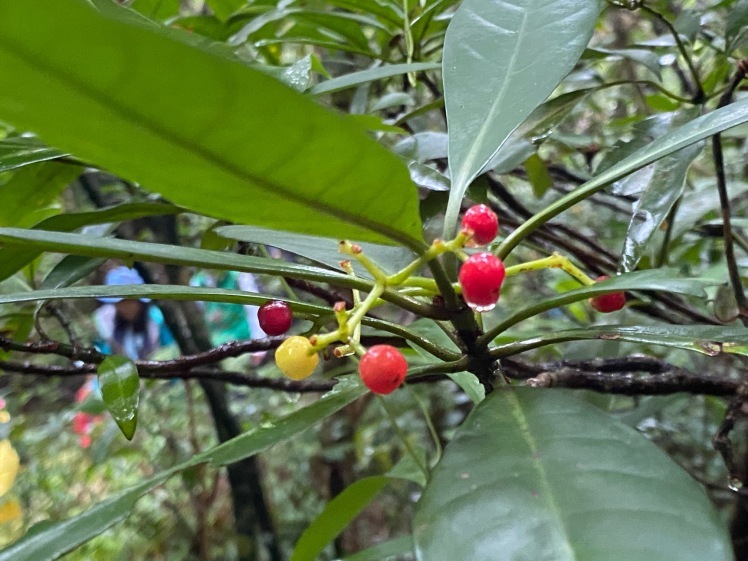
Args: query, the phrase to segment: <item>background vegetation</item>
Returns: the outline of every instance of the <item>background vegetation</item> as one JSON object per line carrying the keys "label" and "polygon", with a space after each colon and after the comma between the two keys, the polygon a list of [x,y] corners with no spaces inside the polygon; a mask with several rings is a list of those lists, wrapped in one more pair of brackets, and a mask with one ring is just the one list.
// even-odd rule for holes
{"label": "background vegetation", "polygon": [[[0,4],[0,369],[0,431],[21,457],[14,485],[0,499],[0,559],[381,560],[748,560],[748,504],[743,484],[748,456],[745,416],[748,306],[743,286],[748,248],[745,79],[748,1],[444,0],[131,0],[41,0]],[[584,286],[558,268],[534,270],[507,278],[497,307],[476,319],[451,288],[459,262],[449,254],[419,269],[440,291],[389,287],[363,327],[363,345],[385,342],[403,348],[410,366],[408,383],[389,397],[374,396],[359,384],[355,360],[328,359],[308,381],[284,380],[270,357],[283,337],[213,346],[198,301],[258,304],[277,297],[291,302],[297,319],[291,332],[309,334],[331,327],[332,306],[376,286],[367,271],[341,272],[337,239],[353,239],[389,274],[401,269],[437,239],[453,239],[463,210],[475,203],[489,204],[499,216],[502,232],[490,249],[512,267],[560,252],[591,277],[614,276],[606,285]],[[112,374],[96,349],[92,313],[98,296],[151,297],[158,303],[177,342],[121,374],[120,401],[139,421],[130,441],[106,410],[117,414],[117,399],[75,401],[86,374]],[[252,272],[260,282],[259,294],[188,286],[195,270]],[[104,287],[102,270],[113,263],[136,266],[148,285]],[[626,290],[627,307],[613,315],[595,313],[588,297]],[[84,448],[72,425],[80,411],[102,416]],[[257,368],[246,359],[257,351],[271,351]]]}

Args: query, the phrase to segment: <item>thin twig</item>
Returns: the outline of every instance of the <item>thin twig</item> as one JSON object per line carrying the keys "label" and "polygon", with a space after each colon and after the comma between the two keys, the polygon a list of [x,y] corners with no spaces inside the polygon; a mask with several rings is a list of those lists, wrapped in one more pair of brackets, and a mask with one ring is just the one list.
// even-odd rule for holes
{"label": "thin twig", "polygon": [[[748,301],[746,297],[736,259],[731,224],[731,212],[726,180],[721,139],[721,134],[715,134],[712,138],[712,148],[723,223],[723,236],[725,248],[725,257],[727,264],[729,276],[736,300],[740,319],[744,325],[748,327]],[[748,61],[744,59],[738,62],[737,68],[731,80],[727,89],[720,98],[717,108],[724,107],[731,103],[732,97],[734,92],[745,77],[748,70]]]}

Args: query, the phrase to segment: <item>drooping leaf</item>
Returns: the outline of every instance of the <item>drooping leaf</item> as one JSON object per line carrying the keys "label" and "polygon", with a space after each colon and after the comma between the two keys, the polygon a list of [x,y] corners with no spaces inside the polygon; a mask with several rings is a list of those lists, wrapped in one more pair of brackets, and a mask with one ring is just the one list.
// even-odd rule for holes
{"label": "drooping leaf", "polygon": [[[347,257],[339,252],[339,240],[272,230],[249,226],[223,226],[216,229],[217,234],[233,239],[242,241],[269,245],[307,258],[335,269],[340,270],[339,262]],[[405,248],[388,246],[361,242],[359,244],[366,255],[386,271],[390,273],[396,272],[410,263],[414,258],[414,254]],[[357,275],[367,278],[371,278],[370,274],[354,260],[351,260]]]}
{"label": "drooping leaf", "polygon": [[494,392],[476,407],[450,443],[419,503],[414,523],[416,558],[420,561],[453,561],[460,558],[475,561],[639,561],[731,561],[732,557],[729,536],[702,489],[683,470],[643,436],[594,407],[562,391],[503,388]]}
{"label": "drooping leaf", "polygon": [[54,148],[50,148],[42,143],[35,137],[12,137],[0,140],[0,172],[8,171],[20,167],[31,164],[58,158],[66,154]]}
{"label": "drooping leaf", "polygon": [[289,561],[315,561],[331,541],[342,532],[345,528],[372,499],[390,482],[390,478],[385,476],[370,476],[356,481],[327,503],[322,511],[303,532],[296,544]]}
{"label": "drooping leaf", "polygon": [[[634,270],[656,232],[664,222],[673,206],[683,193],[687,171],[693,161],[702,152],[703,144],[697,142],[659,160],[655,163],[646,187],[635,207],[633,215],[628,226],[621,258],[621,267],[625,272]],[[684,111],[672,119],[671,127],[676,127],[691,120],[699,114],[697,108]]]}
{"label": "drooping leaf", "polygon": [[133,438],[137,424],[138,418],[139,388],[139,378],[137,368],[131,360],[122,356],[114,355],[106,358],[99,366],[97,370],[99,383],[103,401],[115,421],[125,437],[129,440]]}
{"label": "drooping leaf", "polygon": [[[260,72],[175,39],[159,29],[112,19],[118,12],[112,8],[110,18],[75,0],[40,0],[31,4],[4,3],[0,8],[0,64],[5,70],[0,78],[0,118],[35,131],[52,144],[165,195],[175,203],[218,218],[319,235],[340,236],[379,242],[398,242],[417,248],[422,246],[417,193],[402,162],[345,117],[332,113]],[[48,49],[49,37],[56,37],[57,49]],[[126,63],[137,58],[138,65]]]}
{"label": "drooping leaf", "polygon": [[445,238],[450,238],[455,232],[461,200],[469,184],[496,153],[512,131],[553,91],[561,80],[573,67],[583,52],[592,34],[601,6],[599,0],[569,0],[562,2],[554,0],[465,0],[454,15],[446,33],[443,60],[444,93],[449,135],[449,164],[452,181],[452,187],[445,225]]}
{"label": "drooping leaf", "polygon": [[362,385],[348,380],[338,383],[335,389],[317,402],[273,422],[262,425],[216,447],[200,454],[123,492],[101,502],[77,516],[57,522],[44,521],[33,526],[21,539],[0,551],[0,561],[52,561],[102,533],[106,529],[123,520],[131,513],[136,503],[142,496],[180,471],[207,461],[220,465],[231,463],[253,455],[272,445],[292,437],[336,412],[366,392]]}

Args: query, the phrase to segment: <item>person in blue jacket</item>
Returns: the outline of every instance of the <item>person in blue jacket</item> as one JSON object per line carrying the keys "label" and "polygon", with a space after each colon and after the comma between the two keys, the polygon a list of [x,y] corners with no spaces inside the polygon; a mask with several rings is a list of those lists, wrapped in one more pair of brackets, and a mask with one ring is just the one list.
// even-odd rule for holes
{"label": "person in blue jacket", "polygon": [[[113,298],[99,298],[103,304],[94,312],[94,319],[99,338],[96,345],[102,353],[123,355],[133,360],[144,359],[161,347],[174,343],[173,336],[166,326],[161,310],[147,298],[134,299]],[[108,271],[105,278],[105,285],[137,285],[144,284],[143,278],[136,270],[121,265]]]}

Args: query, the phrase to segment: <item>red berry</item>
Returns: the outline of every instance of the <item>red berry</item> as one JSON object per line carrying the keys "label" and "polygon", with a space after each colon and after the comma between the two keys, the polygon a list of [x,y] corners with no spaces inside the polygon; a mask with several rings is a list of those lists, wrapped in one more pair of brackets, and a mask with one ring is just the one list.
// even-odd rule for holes
{"label": "red berry", "polygon": [[462,221],[462,228],[472,233],[471,239],[477,245],[485,245],[491,242],[498,234],[498,217],[488,206],[482,204],[473,206],[466,211]]}
{"label": "red berry", "polygon": [[501,286],[505,276],[505,269],[502,261],[491,252],[481,252],[471,255],[463,264],[459,273],[459,281],[462,288],[463,297],[470,307],[480,312],[492,309],[498,300]]}
{"label": "red berry", "polygon": [[[617,292],[598,296],[588,299],[592,308],[602,313],[608,313],[617,311],[623,308],[626,302],[626,297],[624,292]],[[610,278],[606,274],[597,278],[596,283]]]}
{"label": "red berry", "polygon": [[405,378],[408,366],[407,362],[402,353],[395,347],[388,345],[375,345],[364,354],[359,363],[359,371],[363,382],[372,392],[385,395],[391,393],[401,385]]}
{"label": "red berry", "polygon": [[271,336],[283,335],[291,327],[293,316],[290,306],[286,303],[281,301],[271,301],[265,303],[259,308],[258,315],[258,319],[260,326],[265,333]]}

